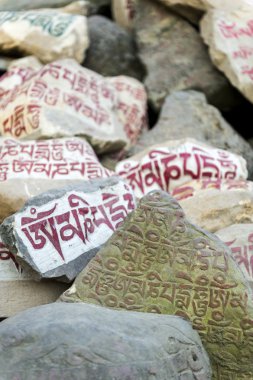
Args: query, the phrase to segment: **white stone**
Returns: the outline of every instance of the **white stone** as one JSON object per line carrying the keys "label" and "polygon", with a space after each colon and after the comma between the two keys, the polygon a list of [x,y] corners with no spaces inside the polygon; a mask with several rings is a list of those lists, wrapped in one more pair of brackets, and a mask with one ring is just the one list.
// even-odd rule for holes
{"label": "white stone", "polygon": [[235,224],[228,227],[218,231],[215,234],[230,248],[232,256],[238,265],[241,269],[245,277],[249,282],[253,290],[253,224]]}
{"label": "white stone", "polygon": [[[138,81],[130,77],[122,76],[107,78],[82,67],[73,60],[60,60],[45,66],[28,77],[21,86],[15,88],[0,99],[0,131],[3,136],[27,139],[50,138],[79,135],[85,136],[90,142],[98,153],[102,153],[119,150],[124,147],[135,143],[142,130],[147,125],[146,110],[147,96],[143,85]],[[16,83],[16,73],[14,73]]]}
{"label": "white stone", "polygon": [[248,175],[246,165],[246,161],[241,157],[233,153],[215,148],[193,139],[189,139],[167,141],[162,144],[155,145],[128,159],[120,162],[116,167],[116,172],[121,176],[127,180],[134,190],[137,197],[141,197],[150,191],[160,189],[167,191],[171,191],[176,187],[188,182],[193,179],[207,178],[234,179],[246,179]]}
{"label": "white stone", "polygon": [[251,8],[239,9],[213,9],[207,12],[201,22],[201,34],[209,48],[210,55],[213,62],[227,77],[234,86],[251,102],[253,102],[253,47],[252,43],[253,33],[253,4]]}
{"label": "white stone", "polygon": [[27,55],[34,55],[40,60],[45,63],[64,58],[73,58],[81,63],[85,57],[85,52],[89,45],[87,25],[87,18],[83,16],[68,14],[50,10],[50,11],[4,12],[0,12],[0,49],[2,52],[17,49]]}
{"label": "white stone", "polygon": [[0,138],[0,223],[6,217],[20,209],[28,199],[50,189],[65,186],[71,182],[79,182],[99,178],[106,178],[114,174],[102,166],[99,162],[93,150],[85,140],[78,138],[71,138],[22,142],[12,139]]}

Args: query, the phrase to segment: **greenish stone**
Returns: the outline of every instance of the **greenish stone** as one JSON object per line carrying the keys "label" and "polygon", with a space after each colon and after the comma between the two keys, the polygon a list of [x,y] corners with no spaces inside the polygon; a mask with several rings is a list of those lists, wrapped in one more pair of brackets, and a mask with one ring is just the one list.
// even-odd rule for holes
{"label": "greenish stone", "polygon": [[187,221],[183,211],[177,202],[165,192],[153,191],[141,199],[138,208],[128,216],[124,223],[114,234],[77,278],[71,288],[61,296],[61,300],[69,302],[86,302],[119,309],[177,315],[191,321],[193,328],[197,330],[211,359],[214,380],[253,380],[253,318],[252,295],[249,285],[237,265],[230,256],[229,249],[217,238]]}

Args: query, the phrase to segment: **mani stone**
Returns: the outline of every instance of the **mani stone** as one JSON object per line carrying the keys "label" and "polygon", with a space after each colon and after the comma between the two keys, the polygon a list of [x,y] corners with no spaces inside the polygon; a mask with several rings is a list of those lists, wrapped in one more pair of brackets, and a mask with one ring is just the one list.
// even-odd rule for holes
{"label": "mani stone", "polygon": [[40,11],[33,10],[25,12],[0,12],[0,51],[4,52],[12,50],[17,50],[26,55],[34,55],[40,60],[45,63],[51,62],[58,59],[68,58],[72,58],[81,63],[85,57],[85,52],[89,45],[87,26],[87,21],[86,17],[79,15],[74,15],[50,10]]}
{"label": "mani stone", "polygon": [[234,86],[251,102],[253,102],[253,87],[252,83],[253,77],[253,49],[252,45],[253,29],[252,25],[253,11],[253,2],[250,7],[239,9],[213,9],[207,12],[201,23],[201,34],[209,48],[210,55],[213,62],[227,77]]}
{"label": "mani stone", "polygon": [[237,101],[235,98],[235,92],[227,80],[213,65],[209,57],[208,52],[199,34],[194,27],[162,5],[155,1],[149,0],[138,0],[136,10],[135,27],[137,44],[140,58],[146,70],[147,74],[144,82],[147,89],[149,101],[156,111],[160,109],[167,95],[175,91],[191,89],[197,89],[205,94],[209,102],[220,108],[228,108]]}
{"label": "mani stone", "polygon": [[217,179],[203,179],[195,180],[186,183],[181,186],[174,188],[171,194],[176,200],[180,201],[196,195],[198,192],[209,189],[217,189],[222,191],[235,190],[245,190],[253,193],[253,182],[245,180]]}
{"label": "mani stone", "polygon": [[122,223],[126,217],[135,207],[135,200],[131,188],[124,183],[120,178],[112,177],[104,180],[99,179],[77,185],[73,185],[60,189],[52,190],[30,199],[19,212],[7,218],[0,227],[0,235],[3,242],[17,258],[33,269],[35,278],[58,278],[69,282],[75,278],[113,233]]}
{"label": "mani stone", "polygon": [[143,85],[138,80],[126,76],[104,77],[81,66],[75,60],[60,60],[44,66],[31,75],[19,86],[8,92],[0,98],[0,131],[2,135],[22,139],[35,139],[65,137],[76,135],[86,137],[98,153],[104,153],[114,151],[120,151],[123,147],[134,145],[142,129],[147,127],[147,96]]}
{"label": "mani stone", "polygon": [[208,357],[197,334],[192,328],[190,323],[178,317],[125,311],[118,311],[98,306],[86,304],[72,304],[57,303],[49,305],[33,308],[6,320],[0,324],[0,363],[2,380],[16,379],[21,380],[47,380],[51,379],[78,380],[166,380],[211,380],[211,371]]}
{"label": "mani stone", "polygon": [[176,315],[191,321],[193,328],[198,331],[212,364],[213,380],[232,380],[253,379],[253,307],[250,286],[230,255],[229,248],[213,235],[192,224],[186,219],[183,211],[177,202],[167,193],[160,191],[153,191],[141,199],[137,208],[125,221],[77,278],[71,288],[61,296],[61,301],[70,302],[87,302],[118,309]]}
{"label": "mani stone", "polygon": [[229,150],[245,158],[247,163],[250,178],[253,174],[253,150],[249,143],[240,136],[224,119],[218,109],[208,104],[204,94],[196,91],[180,91],[173,93],[167,97],[163,106],[161,112],[158,122],[151,130],[142,134],[134,150],[135,154],[150,146],[150,142],[161,143],[168,139],[173,140],[190,137],[209,144],[220,149]]}
{"label": "mani stone", "polygon": [[113,17],[117,24],[123,27],[128,30],[131,30],[134,26],[134,21],[136,10],[136,2],[139,0],[112,0],[112,11]]}
{"label": "mani stone", "polygon": [[83,65],[87,68],[105,76],[111,76],[126,75],[141,80],[144,76],[144,69],[137,55],[134,37],[127,31],[112,21],[105,17],[96,15],[96,16],[89,17],[88,22],[90,45]]}
{"label": "mani stone", "polygon": [[253,224],[234,224],[215,233],[219,238],[222,241],[230,248],[232,256],[238,265],[241,269],[244,275],[250,284],[253,290]]}
{"label": "mani stone", "polygon": [[186,199],[180,200],[180,204],[189,220],[193,223],[210,232],[215,232],[231,225],[243,223],[244,224],[253,223],[253,190],[238,189],[222,190],[209,188],[211,189],[208,189],[197,191],[195,195]]}
{"label": "mani stone", "polygon": [[19,265],[14,256],[4,245],[0,238],[0,319],[8,317],[26,309],[44,304],[55,302],[62,292],[67,289],[68,286],[55,281],[43,281],[39,282],[33,281],[29,273],[29,271],[25,270]]}
{"label": "mani stone", "polygon": [[8,216],[14,213],[20,209],[28,199],[41,193],[51,189],[60,187],[97,178],[108,178],[114,174],[102,166],[99,161],[90,145],[83,139],[74,137],[59,139],[20,142],[12,139],[0,138],[0,223]]}
{"label": "mani stone", "polygon": [[136,196],[140,197],[146,194],[150,191],[160,189],[171,192],[175,188],[194,179],[208,178],[211,179],[246,179],[248,175],[246,166],[246,162],[243,158],[228,151],[218,149],[193,139],[189,139],[163,141],[163,143],[154,145],[140,153],[118,163],[116,167],[116,173],[125,179],[131,186],[134,190]]}

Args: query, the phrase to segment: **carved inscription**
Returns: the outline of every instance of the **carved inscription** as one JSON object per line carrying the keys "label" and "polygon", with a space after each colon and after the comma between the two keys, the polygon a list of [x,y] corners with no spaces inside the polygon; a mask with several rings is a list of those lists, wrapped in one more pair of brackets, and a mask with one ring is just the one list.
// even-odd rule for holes
{"label": "carved inscription", "polygon": [[35,265],[41,273],[45,273],[51,270],[74,260],[78,257],[86,253],[99,247],[106,242],[111,235],[122,223],[126,217],[135,207],[135,202],[130,187],[119,181],[116,185],[90,193],[86,193],[78,191],[69,191],[63,197],[51,201],[41,206],[35,207],[28,207],[23,211],[15,215],[15,234],[26,248]]}
{"label": "carved inscription", "polygon": [[253,311],[250,290],[236,264],[232,259],[226,247],[212,235],[205,233],[186,221],[183,211],[174,199],[164,192],[153,191],[141,200],[138,207],[105,245],[77,278],[73,287],[62,296],[63,301],[82,301],[120,309],[178,315],[190,320],[193,326],[199,333],[211,360],[215,380],[237,379],[253,379]]}
{"label": "carved inscription", "polygon": [[151,190],[160,189],[167,191],[171,191],[175,188],[191,180],[196,180],[202,178],[218,180],[221,179],[247,179],[247,173],[244,160],[238,156],[226,151],[221,150],[203,145],[201,143],[189,141],[181,144],[178,148],[167,148],[166,145],[156,148],[152,148],[141,156],[137,156],[121,162],[117,165],[116,170],[118,174],[125,178],[135,191],[136,195],[140,197],[146,194]]}
{"label": "carved inscription", "polygon": [[[100,164],[93,150],[87,142],[81,139],[77,138],[59,139],[43,141],[33,141],[21,142],[11,139],[0,139],[0,182],[13,178],[64,179],[85,179],[87,180],[102,177],[108,177],[113,174]],[[16,125],[16,129],[21,127]]]}

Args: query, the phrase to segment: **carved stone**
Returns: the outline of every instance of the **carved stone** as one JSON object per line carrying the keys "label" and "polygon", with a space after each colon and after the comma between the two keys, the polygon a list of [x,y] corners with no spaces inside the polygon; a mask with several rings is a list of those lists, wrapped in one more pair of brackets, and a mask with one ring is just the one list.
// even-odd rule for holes
{"label": "carved stone", "polygon": [[72,58],[81,63],[85,56],[85,52],[88,47],[89,43],[86,17],[79,15],[74,15],[50,10],[48,11],[40,11],[33,10],[25,12],[0,12],[0,50],[3,52],[13,50],[17,50],[26,55],[34,55],[43,62],[46,63],[59,59],[68,58]]}
{"label": "carved stone", "polygon": [[189,323],[178,317],[119,311],[86,304],[53,304],[31,309],[5,321],[0,324],[0,359],[1,375],[4,380],[14,379],[44,380],[53,379],[76,380],[98,379],[105,380],[177,380],[182,379],[211,380],[211,372],[208,358],[197,333],[193,331]]}
{"label": "carved stone", "polygon": [[249,174],[253,176],[253,149],[226,121],[222,116],[218,109],[208,104],[204,94],[196,91],[179,91],[173,93],[167,97],[164,104],[157,124],[149,132],[144,130],[133,151],[138,154],[142,149],[150,147],[152,140],[157,144],[162,143],[166,140],[174,140],[190,137],[209,144],[217,148],[227,150],[240,155],[246,159]]}
{"label": "carved stone", "polygon": [[107,178],[114,173],[104,168],[99,162],[92,148],[85,140],[73,137],[71,138],[21,142],[13,139],[0,138],[0,224],[4,218],[14,213],[20,209],[28,199],[41,193],[51,189],[57,188],[87,180],[98,178]]}
{"label": "carved stone", "polygon": [[207,12],[201,23],[201,33],[206,43],[209,47],[209,51],[213,62],[227,77],[234,86],[251,102],[253,102],[253,88],[252,84],[253,74],[253,52],[252,41],[253,33],[251,24],[253,15],[252,1],[250,6],[243,9],[213,9]]}
{"label": "carved stone", "polygon": [[210,179],[224,179],[228,178],[233,179],[246,179],[248,175],[246,167],[246,162],[243,158],[228,151],[218,149],[193,139],[188,138],[180,140],[168,140],[160,144],[154,145],[140,153],[118,163],[116,167],[117,174],[123,177],[133,188],[137,197],[140,197],[152,190],[160,189],[171,192],[176,187],[188,182],[193,179],[209,178]]}
{"label": "carved stone", "polygon": [[19,312],[32,307],[55,302],[62,292],[67,289],[67,285],[54,281],[43,281],[39,282],[33,281],[29,272],[21,267],[15,258],[15,257],[4,245],[0,238],[0,320],[13,315]]}
{"label": "carved stone", "polygon": [[169,194],[159,191],[153,191],[141,199],[138,207],[126,220],[76,279],[73,286],[61,297],[61,301],[93,303],[113,308],[178,315],[191,321],[193,328],[199,332],[204,346],[210,358],[213,371],[213,379],[219,380],[234,379],[232,380],[253,379],[253,305],[251,299],[251,291],[248,283],[232,258],[228,248],[216,237],[188,222],[181,207]]}
{"label": "carved stone", "polygon": [[131,189],[120,178],[112,177],[104,180],[98,179],[89,182],[85,181],[79,185],[69,186],[65,188],[49,191],[29,200],[21,210],[12,216],[6,219],[0,227],[0,235],[3,242],[18,259],[23,261],[36,272],[35,278],[60,278],[70,281],[75,278],[113,233],[122,223],[126,217],[135,207],[135,200]]}
{"label": "carved stone", "polygon": [[157,2],[152,0],[138,0],[137,4],[135,22],[136,39],[139,51],[140,58],[146,69],[147,73],[144,83],[147,89],[149,99],[153,107],[158,111],[161,107],[167,95],[171,94],[172,92],[182,90],[197,89],[202,92],[207,96],[209,102],[219,108],[227,108],[235,104],[235,93],[228,81],[221,73],[216,70],[211,61],[204,43],[196,29],[185,20]]}
{"label": "carved stone", "polygon": [[104,77],[81,66],[75,60],[60,60],[50,64],[46,65],[23,80],[20,86],[14,88],[0,97],[0,131],[3,136],[18,138],[35,139],[80,136],[86,137],[93,146],[97,153],[119,151],[125,146],[130,146],[135,143],[141,131],[147,126],[146,113],[147,96],[143,85],[136,79],[124,76],[110,77]]}
{"label": "carved stone", "polygon": [[228,227],[215,232],[216,236],[217,236],[230,248],[232,256],[242,271],[245,277],[249,282],[253,290],[253,223],[251,224],[235,224]]}

